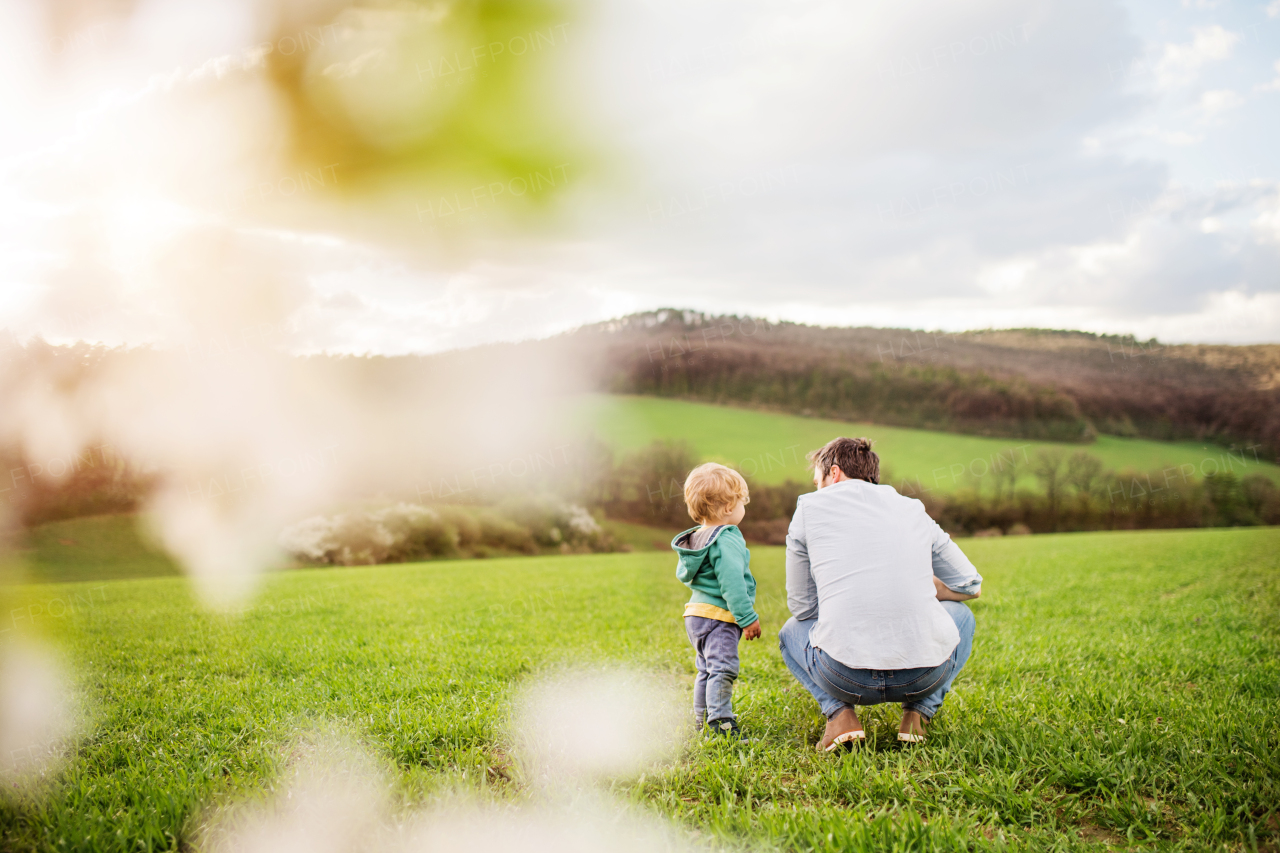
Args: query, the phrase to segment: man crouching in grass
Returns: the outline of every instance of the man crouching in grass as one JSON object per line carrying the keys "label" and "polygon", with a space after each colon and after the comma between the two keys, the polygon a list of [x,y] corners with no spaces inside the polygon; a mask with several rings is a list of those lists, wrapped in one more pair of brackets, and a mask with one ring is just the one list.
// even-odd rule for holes
{"label": "man crouching in grass", "polygon": [[684,495],[690,516],[701,524],[674,537],[671,547],[678,553],[677,577],[693,591],[684,612],[687,635],[695,650],[696,677],[694,699],[695,722],[700,729],[705,721],[710,732],[737,738],[742,737],[732,707],[732,690],[739,671],[738,643],[744,635],[748,641],[759,637],[762,629],[754,609],[756,582],[749,569],[750,553],[737,526],[743,518],[749,497],[747,484],[738,472],[713,462],[696,467],[685,480]]}
{"label": "man crouching in grass", "polygon": [[793,616],[778,633],[782,656],[791,673],[815,697],[828,721],[818,749],[829,751],[863,742],[866,735],[853,707],[900,701],[903,713],[898,740],[909,743],[924,742],[927,727],[971,653],[975,616],[962,602],[980,596],[982,577],[956,544],[926,513],[922,502],[899,495],[890,485],[878,485],[879,459],[867,439],[837,438],[809,455],[817,491],[800,496],[788,531],[786,563],[788,606]]}

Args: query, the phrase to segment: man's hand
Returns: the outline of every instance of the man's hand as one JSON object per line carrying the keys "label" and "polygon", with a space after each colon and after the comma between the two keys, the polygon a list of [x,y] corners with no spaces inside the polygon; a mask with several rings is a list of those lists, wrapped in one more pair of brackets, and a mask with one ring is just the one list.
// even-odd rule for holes
{"label": "man's hand", "polygon": [[949,600],[956,601],[965,601],[978,598],[981,593],[973,595],[958,593],[950,589],[935,576],[933,580],[936,590],[936,598],[941,601]]}
{"label": "man's hand", "polygon": [[743,636],[747,640],[753,640],[759,638],[761,635],[761,628],[759,618],[754,622],[745,628]]}

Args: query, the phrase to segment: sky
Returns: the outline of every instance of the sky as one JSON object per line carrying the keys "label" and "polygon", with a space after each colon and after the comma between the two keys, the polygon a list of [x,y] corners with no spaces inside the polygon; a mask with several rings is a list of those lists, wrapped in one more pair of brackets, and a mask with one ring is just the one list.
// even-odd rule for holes
{"label": "sky", "polygon": [[[1166,342],[1280,343],[1280,0],[869,2],[601,2],[528,27],[547,34],[535,63],[509,34],[488,42],[433,4],[229,3],[6,4],[0,15],[0,326],[13,340],[90,341],[218,350],[249,340],[288,352],[409,353],[534,338],[637,311],[671,306],[822,324],[957,330],[1037,326],[1157,337]],[[341,118],[356,143],[298,128],[299,113]],[[514,68],[523,88],[495,112],[483,86]],[[466,82],[446,58],[481,43]],[[286,84],[285,55],[307,68],[298,85]],[[537,153],[515,165],[504,136]]]}

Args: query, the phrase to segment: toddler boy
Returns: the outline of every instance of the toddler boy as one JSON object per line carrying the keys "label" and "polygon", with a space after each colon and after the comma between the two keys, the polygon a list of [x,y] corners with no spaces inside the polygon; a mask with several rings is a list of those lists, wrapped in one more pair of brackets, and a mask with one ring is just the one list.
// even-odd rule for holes
{"label": "toddler boy", "polygon": [[754,605],[756,582],[749,569],[749,552],[737,524],[743,519],[749,498],[747,484],[738,472],[714,462],[695,467],[684,483],[684,497],[690,516],[702,526],[678,534],[671,543],[679,558],[676,576],[693,591],[684,611],[687,634],[695,650],[696,677],[694,699],[695,722],[700,729],[705,721],[712,733],[741,736],[732,708],[732,689],[739,672],[738,644],[741,636],[753,641],[762,634]]}

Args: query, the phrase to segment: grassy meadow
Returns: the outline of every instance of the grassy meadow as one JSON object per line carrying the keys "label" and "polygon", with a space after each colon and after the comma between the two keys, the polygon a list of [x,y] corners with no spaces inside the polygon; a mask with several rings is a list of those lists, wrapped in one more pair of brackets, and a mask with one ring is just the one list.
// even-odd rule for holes
{"label": "grassy meadow", "polygon": [[[867,709],[868,748],[842,757],[813,751],[823,723],[815,703],[789,678],[776,649],[776,632],[786,617],[782,549],[752,548],[765,637],[743,647],[743,671],[735,697],[742,724],[758,740],[744,746],[692,739],[665,771],[617,783],[615,793],[729,847],[796,850],[1275,849],[1280,834],[1280,533],[1256,529],[1056,535],[965,541],[963,546],[986,576],[973,656],[922,748],[901,748],[896,741],[897,708]],[[261,595],[240,613],[216,616],[198,607],[181,577],[20,586],[3,589],[8,635],[35,633],[62,653],[85,703],[87,724],[42,798],[9,797],[0,806],[0,850],[130,851],[190,849],[209,807],[259,795],[282,775],[297,739],[336,727],[356,738],[393,770],[398,801],[405,809],[461,789],[502,801],[520,800],[526,788],[504,724],[518,685],[565,664],[624,663],[692,684],[692,662],[679,618],[686,590],[674,580],[670,554],[640,552],[291,571],[270,576]]]}
{"label": "grassy meadow", "polygon": [[659,440],[687,441],[699,457],[736,467],[762,484],[807,479],[803,455],[839,435],[869,436],[896,484],[906,479],[943,492],[966,486],[982,487],[982,476],[1002,458],[1017,471],[1017,485],[1039,488],[1028,462],[1038,448],[1053,447],[1085,451],[1099,458],[1107,469],[1149,472],[1182,465],[1194,465],[1197,477],[1216,470],[1233,471],[1239,476],[1263,472],[1280,484],[1280,466],[1255,460],[1250,452],[1230,454],[1222,446],[1193,442],[1168,442],[1101,435],[1091,444],[1070,444],[980,436],[828,420],[655,397],[614,395],[587,395],[574,406],[574,420],[595,430],[602,440],[621,452],[631,451]]}
{"label": "grassy meadow", "polygon": [[[181,568],[168,554],[156,548],[140,531],[141,517],[131,513],[118,513],[49,522],[32,528],[7,550],[0,548],[0,585],[64,583],[158,577],[181,576]],[[602,525],[616,541],[633,551],[669,551],[669,542],[677,531],[603,518]]]}
{"label": "grassy meadow", "polygon": [[148,542],[139,530],[140,518],[133,514],[106,514],[50,522],[30,528],[21,544],[20,560],[0,561],[0,580],[6,583],[25,582],[51,583],[100,581],[144,577],[176,576],[181,574],[179,567],[166,553]]}

